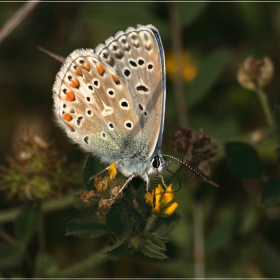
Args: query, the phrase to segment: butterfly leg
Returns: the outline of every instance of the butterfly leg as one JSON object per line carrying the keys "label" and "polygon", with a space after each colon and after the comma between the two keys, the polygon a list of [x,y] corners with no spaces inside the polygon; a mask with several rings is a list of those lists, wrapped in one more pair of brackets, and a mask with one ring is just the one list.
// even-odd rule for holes
{"label": "butterfly leg", "polygon": [[117,195],[113,198],[109,199],[112,200],[113,200],[118,197],[118,196],[123,190],[126,186],[135,176],[135,174],[132,174],[126,181],[122,187],[119,191]]}
{"label": "butterfly leg", "polygon": [[[88,183],[96,176],[101,174],[109,169],[111,165],[107,166],[107,167],[96,174],[95,174],[91,177],[90,178],[88,181]],[[118,160],[115,162],[114,161],[115,164],[119,162],[119,161],[123,159],[120,159]]]}
{"label": "butterfly leg", "polygon": [[165,185],[164,179],[162,175],[159,175],[159,177],[160,177],[165,188],[167,188],[166,183]]}

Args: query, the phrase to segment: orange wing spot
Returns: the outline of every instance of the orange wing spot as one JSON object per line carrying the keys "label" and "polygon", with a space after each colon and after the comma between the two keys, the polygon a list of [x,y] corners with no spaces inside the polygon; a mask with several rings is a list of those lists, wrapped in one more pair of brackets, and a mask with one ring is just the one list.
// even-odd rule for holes
{"label": "orange wing spot", "polygon": [[77,79],[73,79],[70,84],[71,87],[78,88],[79,86],[79,81]]}
{"label": "orange wing spot", "polygon": [[66,124],[68,128],[72,131],[74,131],[74,129],[71,125],[67,124]]}
{"label": "orange wing spot", "polygon": [[82,76],[83,75],[81,69],[79,68],[77,68],[75,72],[76,75]]}
{"label": "orange wing spot", "polygon": [[103,75],[105,71],[104,67],[100,64],[97,64],[97,72],[100,73],[98,74],[102,76]]}
{"label": "orange wing spot", "polygon": [[90,66],[88,64],[84,63],[81,67],[86,70],[89,71],[90,70]]}
{"label": "orange wing spot", "polygon": [[120,82],[119,78],[115,75],[113,74],[111,74],[111,76],[113,80],[116,84],[119,84]]}
{"label": "orange wing spot", "polygon": [[66,121],[71,121],[72,120],[72,116],[69,114],[67,113],[63,115],[63,119]]}
{"label": "orange wing spot", "polygon": [[66,95],[66,100],[69,101],[74,101],[75,100],[75,96],[73,92],[71,91],[69,92],[67,92]]}

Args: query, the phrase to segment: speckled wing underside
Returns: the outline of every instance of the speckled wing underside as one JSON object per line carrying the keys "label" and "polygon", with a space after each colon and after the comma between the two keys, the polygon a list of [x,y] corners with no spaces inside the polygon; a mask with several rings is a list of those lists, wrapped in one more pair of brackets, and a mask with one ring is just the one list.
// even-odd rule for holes
{"label": "speckled wing underside", "polygon": [[162,86],[163,69],[162,65],[163,49],[160,56],[159,51],[159,44],[150,26],[139,26],[135,28],[129,28],[125,31],[118,32],[114,37],[110,37],[105,43],[97,46],[96,50],[84,49],[74,51],[66,60],[57,76],[53,89],[54,109],[57,121],[71,139],[87,151],[91,152],[105,162],[110,163],[122,157],[129,157],[140,156],[146,158],[152,155],[158,142],[161,138],[164,112],[165,93]]}

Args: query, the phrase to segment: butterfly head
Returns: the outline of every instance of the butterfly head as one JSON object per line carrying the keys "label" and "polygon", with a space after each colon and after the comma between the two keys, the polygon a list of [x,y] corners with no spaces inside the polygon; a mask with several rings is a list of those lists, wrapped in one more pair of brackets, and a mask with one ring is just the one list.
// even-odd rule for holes
{"label": "butterfly head", "polygon": [[161,173],[165,170],[166,170],[168,166],[168,162],[167,162],[165,157],[159,150],[159,152],[155,154],[151,157],[150,164],[150,169],[148,173],[150,174]]}

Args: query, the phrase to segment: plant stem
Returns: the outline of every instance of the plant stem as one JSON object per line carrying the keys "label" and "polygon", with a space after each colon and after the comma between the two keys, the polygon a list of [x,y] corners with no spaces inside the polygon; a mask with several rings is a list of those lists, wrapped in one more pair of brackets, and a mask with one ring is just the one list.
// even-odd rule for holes
{"label": "plant stem", "polygon": [[177,108],[178,118],[179,124],[183,126],[187,126],[188,122],[187,115],[188,114],[184,92],[183,68],[182,55],[182,48],[183,50],[182,41],[182,32],[180,23],[179,19],[179,15],[178,6],[174,3],[169,3],[169,13],[171,32],[172,46],[173,48],[175,67],[174,92],[176,108]]}
{"label": "plant stem", "polygon": [[275,127],[275,123],[274,120],[269,104],[266,93],[264,92],[262,88],[258,87],[256,91],[256,92],[258,96],[264,113],[266,118],[266,120],[269,126],[274,127]]}
{"label": "plant stem", "polygon": [[150,229],[154,222],[157,217],[155,214],[152,214],[148,220],[148,221],[145,228],[145,232],[147,233]]}
{"label": "plant stem", "polygon": [[[43,203],[42,204],[42,212],[47,213],[65,209],[71,207],[73,204],[74,199],[74,195],[75,194],[71,193],[61,197],[53,199],[52,199]],[[14,209],[5,210],[0,212],[0,224],[1,224],[15,220],[22,210],[22,207],[12,208]]]}
{"label": "plant stem", "polygon": [[[176,3],[170,3],[169,8],[170,22],[172,39],[174,56],[175,62],[175,103],[179,118],[179,124],[183,126],[187,126],[188,122],[188,114],[185,97],[184,90],[183,72],[182,53],[182,34],[179,17],[179,12]],[[194,221],[193,220],[194,230],[194,274],[195,278],[204,278],[205,273],[204,264],[204,249],[203,214],[202,204],[194,199],[193,211],[193,215]]]}
{"label": "plant stem", "polygon": [[203,208],[201,202],[200,202],[196,200],[194,202],[193,208],[194,230],[194,272],[195,278],[205,278],[205,263],[204,258],[205,260],[204,253],[204,225]]}
{"label": "plant stem", "polygon": [[104,253],[105,252],[110,249],[109,248],[109,247],[105,249],[88,257],[84,260],[74,265],[59,272],[58,275],[54,275],[55,277],[60,278],[65,278],[74,277],[82,275],[90,269],[95,269],[93,268],[97,266],[102,262],[103,262],[107,259]]}

